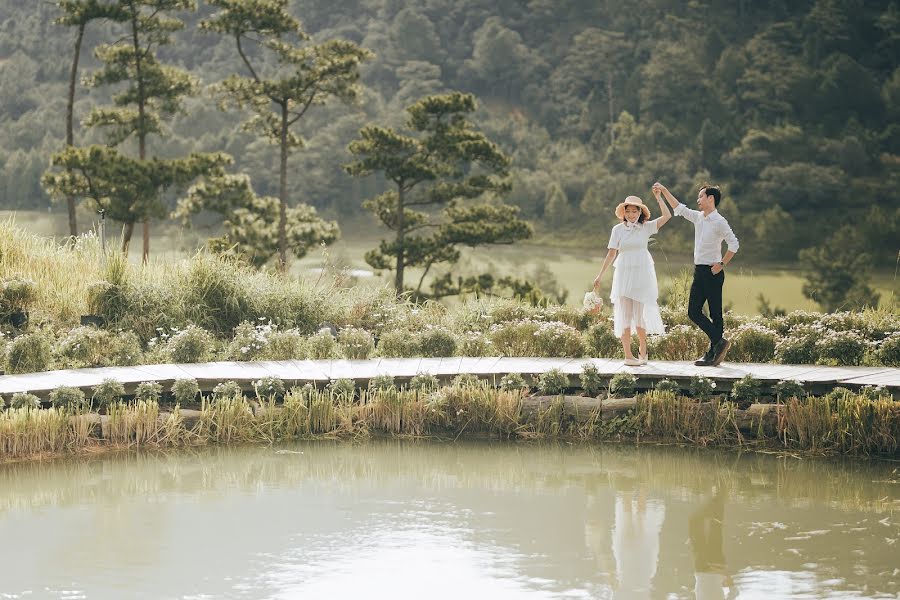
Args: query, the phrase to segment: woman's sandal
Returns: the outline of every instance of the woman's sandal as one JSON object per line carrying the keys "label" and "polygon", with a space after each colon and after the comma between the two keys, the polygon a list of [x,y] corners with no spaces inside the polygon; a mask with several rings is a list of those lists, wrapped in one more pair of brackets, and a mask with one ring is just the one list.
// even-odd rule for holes
{"label": "woman's sandal", "polygon": [[639,360],[641,365],[646,365],[648,362],[648,354],[646,353],[644,354],[639,355]]}
{"label": "woman's sandal", "polygon": [[625,358],[624,363],[627,366],[639,366],[643,364],[639,359],[633,358]]}

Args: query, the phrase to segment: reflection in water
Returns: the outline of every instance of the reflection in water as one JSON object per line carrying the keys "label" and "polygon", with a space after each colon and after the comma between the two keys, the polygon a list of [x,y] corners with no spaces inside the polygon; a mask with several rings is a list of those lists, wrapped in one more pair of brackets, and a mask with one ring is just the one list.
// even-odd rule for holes
{"label": "reflection in water", "polygon": [[127,453],[103,458],[0,465],[0,597],[91,598],[268,598],[323,597],[458,598],[462,596],[505,598],[706,598],[892,597],[900,587],[896,558],[900,528],[894,516],[900,504],[893,467],[877,462],[808,460],[662,447],[603,446],[599,447],[477,443],[455,444],[376,441],[364,444],[315,442],[276,447],[212,448],[176,453]]}

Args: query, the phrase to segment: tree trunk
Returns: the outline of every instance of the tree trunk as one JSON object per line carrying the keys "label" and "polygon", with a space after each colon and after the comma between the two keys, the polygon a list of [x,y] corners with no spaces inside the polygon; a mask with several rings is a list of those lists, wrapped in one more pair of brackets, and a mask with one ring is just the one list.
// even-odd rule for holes
{"label": "tree trunk", "polygon": [[[67,103],[66,118],[66,146],[71,148],[74,144],[74,130],[73,123],[74,99],[80,53],[85,27],[85,23],[79,23],[70,75]],[[74,238],[78,235],[75,208],[75,197],[71,195],[67,195],[66,199],[67,205],[70,236]]]}
{"label": "tree trunk", "polygon": [[397,220],[397,251],[395,275],[395,293],[399,296],[403,291],[405,259],[405,231],[404,208],[404,190],[401,184],[398,184],[398,203],[397,207],[398,211]]}
{"label": "tree trunk", "polygon": [[612,74],[611,71],[607,73],[607,90],[609,114],[610,143],[611,148],[615,143],[615,136],[614,127],[615,119],[614,110],[613,87]]}
{"label": "tree trunk", "polygon": [[[142,49],[138,38],[139,27],[137,20],[137,14],[132,12],[132,40],[135,53],[135,79],[138,91],[137,96],[138,111],[139,115],[138,124],[139,159],[143,161],[146,157],[146,114],[144,84],[141,60]],[[150,234],[149,217],[144,216],[142,232],[143,241],[142,256],[142,262],[146,264],[149,258]],[[130,224],[133,232],[134,223]]]}
{"label": "tree trunk", "polygon": [[129,222],[125,224],[125,228],[123,233],[122,244],[122,252],[127,256],[129,250],[130,244],[133,234],[135,223],[133,222]]}
{"label": "tree trunk", "polygon": [[286,228],[287,220],[286,216],[287,200],[287,165],[288,149],[287,145],[288,125],[288,104],[286,100],[281,104],[282,112],[281,118],[280,147],[279,192],[279,222],[278,226],[279,268],[282,273],[287,273],[287,243]]}
{"label": "tree trunk", "polygon": [[143,242],[142,261],[145,265],[149,260],[150,246],[150,222],[148,218],[143,221],[143,226],[142,230],[143,236]]}

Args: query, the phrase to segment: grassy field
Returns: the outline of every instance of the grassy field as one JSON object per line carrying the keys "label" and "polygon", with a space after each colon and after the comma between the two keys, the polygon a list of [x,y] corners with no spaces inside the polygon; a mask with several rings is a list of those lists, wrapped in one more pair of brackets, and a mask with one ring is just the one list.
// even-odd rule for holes
{"label": "grassy field", "polygon": [[[597,247],[580,252],[572,249],[522,244],[504,247],[464,249],[462,261],[454,268],[454,272],[462,275],[490,272],[498,276],[526,277],[535,280],[546,289],[556,286],[568,292],[568,304],[579,304],[583,293],[589,289],[605,255],[604,240],[599,240]],[[758,315],[758,296],[762,293],[772,306],[790,310],[820,310],[819,306],[802,295],[803,274],[798,270],[781,267],[743,264],[739,254],[727,272],[724,299],[726,305],[739,314]],[[297,273],[324,267],[352,269],[359,285],[385,285],[391,282],[389,275],[367,277],[366,272],[371,270],[362,258],[366,251],[377,246],[379,229],[356,227],[356,232],[345,229],[342,239],[330,247],[312,252],[302,260],[293,262],[292,270]],[[175,223],[154,225],[151,252],[153,259],[175,259],[191,255],[203,241],[205,232],[185,228]],[[59,208],[52,213],[37,211],[0,211],[0,219],[13,219],[16,224],[38,235],[60,237],[66,234],[66,216]],[[691,268],[691,256],[675,256],[652,249],[662,290],[683,270]],[[872,285],[881,295],[881,307],[898,306],[897,278],[892,269],[875,274]],[[120,227],[110,221],[106,228],[106,235],[112,246],[118,246]],[[141,244],[139,229],[132,243],[130,255],[132,260],[140,260]],[[86,230],[92,222],[96,228],[96,215],[83,211],[78,217]],[[422,271],[411,268],[407,282],[412,285],[417,282]],[[610,289],[612,273],[607,273],[603,285],[604,293]]]}

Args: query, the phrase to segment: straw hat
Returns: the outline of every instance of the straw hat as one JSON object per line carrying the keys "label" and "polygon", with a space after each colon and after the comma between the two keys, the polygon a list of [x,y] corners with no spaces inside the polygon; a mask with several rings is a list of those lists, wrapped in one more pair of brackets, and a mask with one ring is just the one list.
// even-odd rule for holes
{"label": "straw hat", "polygon": [[616,217],[620,219],[624,219],[624,212],[626,206],[630,205],[638,207],[644,213],[645,220],[650,218],[650,210],[639,197],[631,195],[631,196],[626,197],[626,199],[616,207],[615,212]]}

